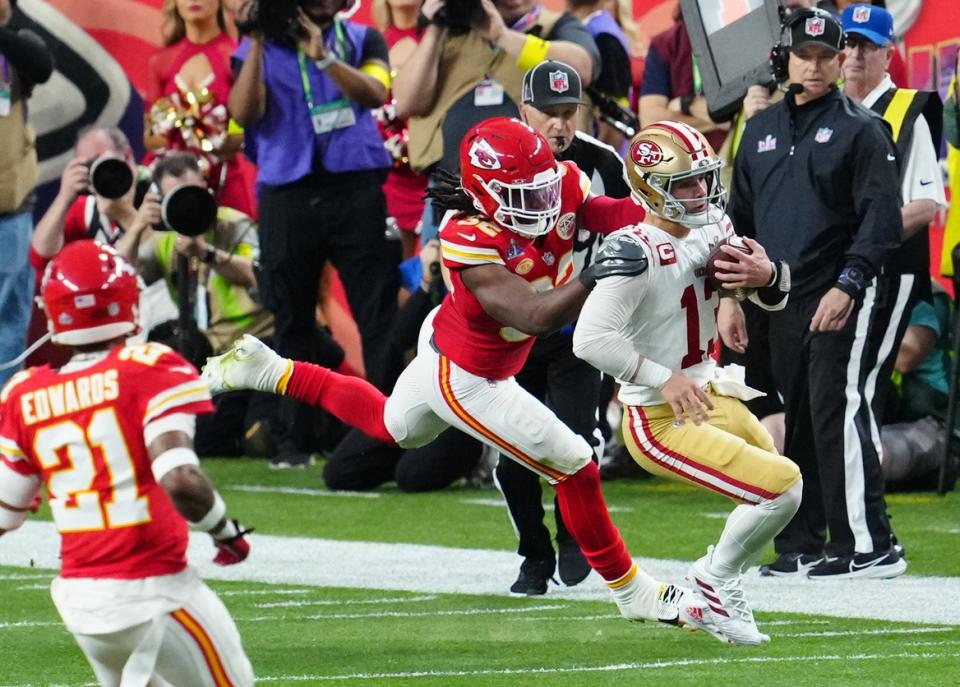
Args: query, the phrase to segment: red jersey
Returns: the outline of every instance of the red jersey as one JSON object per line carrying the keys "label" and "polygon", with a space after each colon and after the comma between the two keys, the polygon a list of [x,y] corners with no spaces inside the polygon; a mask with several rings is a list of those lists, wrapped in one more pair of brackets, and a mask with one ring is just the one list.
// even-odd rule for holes
{"label": "red jersey", "polygon": [[590,180],[573,162],[559,162],[562,177],[560,215],[556,225],[544,236],[531,240],[479,217],[458,217],[450,220],[440,232],[442,262],[449,269],[452,288],[436,315],[434,322],[434,339],[439,351],[468,372],[487,379],[505,379],[516,374],[524,365],[535,338],[514,328],[506,326],[487,314],[475,296],[463,284],[460,271],[473,266],[487,264],[501,265],[531,283],[536,290],[543,291],[563,285],[572,278],[574,240],[579,227],[605,234],[642,220],[646,213],[629,198],[616,201],[601,197],[590,200]]}
{"label": "red jersey", "polygon": [[59,372],[47,366],[28,369],[14,376],[0,395],[0,460],[22,475],[38,474],[46,486],[52,513],[61,536],[62,577],[139,578],[179,573],[186,567],[187,525],[154,477],[144,438],[144,427],[172,413],[198,414],[213,411],[209,392],[191,365],[166,346],[150,343],[131,346],[118,345],[97,362],[82,369],[69,365]]}

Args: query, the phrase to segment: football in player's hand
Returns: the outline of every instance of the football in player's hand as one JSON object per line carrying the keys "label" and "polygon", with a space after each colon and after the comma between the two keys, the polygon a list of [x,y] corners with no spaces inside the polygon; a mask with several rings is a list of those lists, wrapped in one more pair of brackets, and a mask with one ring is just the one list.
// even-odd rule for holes
{"label": "football in player's hand", "polygon": [[735,235],[721,240],[710,252],[707,258],[706,265],[706,282],[713,290],[717,290],[721,289],[723,282],[716,276],[721,272],[716,265],[717,261],[730,262],[736,262],[736,257],[722,250],[722,246],[727,245],[733,246],[745,254],[749,255],[753,252],[751,248],[745,244],[743,240],[738,236]]}

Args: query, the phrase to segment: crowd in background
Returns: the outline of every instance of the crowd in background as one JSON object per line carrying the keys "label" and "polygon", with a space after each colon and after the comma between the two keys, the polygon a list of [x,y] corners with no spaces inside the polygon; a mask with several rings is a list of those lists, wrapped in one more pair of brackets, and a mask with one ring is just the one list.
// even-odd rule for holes
{"label": "crowd in background", "polygon": [[[164,6],[164,46],[150,59],[143,141],[149,153],[138,161],[123,131],[107,123],[82,129],[52,205],[35,218],[31,192],[36,179],[36,161],[27,109],[31,88],[49,79],[55,65],[37,36],[6,28],[16,3],[0,0],[0,317],[0,363],[24,351],[34,291],[49,260],[71,241],[87,237],[109,244],[134,261],[148,286],[141,298],[142,336],[169,343],[199,366],[206,355],[224,352],[243,333],[253,333],[285,356],[365,377],[388,393],[415,347],[419,325],[445,293],[435,237],[443,220],[424,193],[457,171],[459,142],[473,125],[498,115],[519,117],[545,135],[559,160],[574,146],[596,146],[612,158],[589,169],[596,194],[627,196],[621,159],[631,131],[603,112],[613,104],[636,116],[640,127],[661,120],[682,121],[703,133],[732,170],[744,135],[751,119],[778,103],[783,93],[764,83],[749,88],[739,111],[721,121],[712,120],[683,19],[653,39],[644,59],[634,54],[630,2],[569,0],[566,12],[555,12],[532,0],[483,0],[464,4],[441,0],[373,0],[374,28],[346,18],[352,0],[301,0],[289,21],[272,23],[264,4],[210,0],[167,0]],[[949,383],[951,298],[930,281],[929,244],[927,226],[947,205],[938,160],[941,124],[950,143],[959,146],[956,85],[941,115],[936,95],[915,106],[910,137],[896,141],[902,164],[917,165],[917,188],[903,188],[904,265],[894,273],[911,277],[888,342],[903,340],[897,350],[882,351],[878,386],[891,387],[889,403],[876,402],[875,417],[883,424],[882,443],[875,447],[888,487],[929,486],[937,468]],[[453,428],[426,448],[408,451],[383,446],[306,404],[250,391],[218,396],[215,413],[200,420],[196,447],[201,456],[265,456],[277,467],[309,466],[317,453],[330,455],[323,476],[332,489],[369,489],[393,480],[407,492],[440,488],[462,479],[489,480],[497,457]],[[578,386],[573,398],[562,396],[564,374],[545,369],[569,350],[570,331],[543,339],[525,378],[564,420],[592,444],[608,477],[639,474],[619,440],[613,379],[596,377],[596,389]],[[907,85],[892,26],[886,34],[849,32],[859,16],[843,2],[787,1],[793,12],[820,6],[846,19],[844,93],[869,108],[889,87]],[[510,475],[513,464],[503,460],[497,473],[521,534],[521,555],[532,562],[520,593],[543,593],[554,568],[553,549],[545,532],[536,474]],[[747,311],[751,350],[715,352],[746,364],[749,381],[768,395],[751,406],[788,454],[797,426],[783,419],[784,394],[770,373],[770,320]],[[215,221],[194,237],[165,230],[165,200],[182,185],[208,189],[218,203]],[[362,341],[362,370],[352,368],[329,326],[322,303],[341,292]],[[119,195],[107,194],[93,182],[92,167],[103,158],[119,159],[129,170],[131,182]],[[540,101],[532,74],[548,60],[564,64],[544,75],[578,94],[571,102]],[[572,556],[557,509],[559,556]],[[593,238],[578,245],[579,267],[590,261]]]}

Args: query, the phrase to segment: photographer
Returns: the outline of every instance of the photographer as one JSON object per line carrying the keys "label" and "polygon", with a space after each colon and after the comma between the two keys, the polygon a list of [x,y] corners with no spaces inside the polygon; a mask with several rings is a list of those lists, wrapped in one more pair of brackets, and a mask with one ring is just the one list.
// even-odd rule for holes
{"label": "photographer", "polygon": [[[251,218],[231,208],[216,207],[215,221],[207,231],[194,236],[156,230],[164,224],[162,208],[166,204],[167,213],[199,217],[213,213],[215,204],[210,196],[208,209],[204,197],[175,198],[181,190],[196,187],[207,189],[207,182],[193,153],[179,152],[166,155],[154,168],[153,185],[145,197],[125,237],[125,246],[148,284],[164,279],[173,299],[179,301],[177,268],[184,263],[177,256],[188,258],[191,271],[196,273],[195,319],[197,331],[204,338],[196,348],[206,348],[193,363],[198,364],[206,356],[223,352],[242,334],[249,333],[269,339],[273,334],[273,316],[260,305],[253,265],[259,254],[257,225]],[[215,414],[198,418],[196,448],[201,456],[270,455],[273,450],[269,429],[275,428],[276,398],[249,392],[240,392],[217,397]],[[162,340],[176,347],[177,338],[169,327],[160,326],[150,332],[150,340]]]}
{"label": "photographer", "polygon": [[[599,54],[595,43],[581,22],[571,14],[555,12],[542,7],[536,0],[474,0],[455,2],[448,0],[426,0],[421,10],[424,19],[430,23],[416,49],[397,76],[394,85],[398,111],[411,117],[409,129],[409,155],[411,167],[419,171],[444,170],[456,174],[459,168],[458,144],[469,129],[481,121],[496,116],[518,116],[518,105],[521,101],[521,83],[524,72],[547,59],[559,60],[572,66],[585,84],[591,81],[599,69]],[[557,89],[565,86],[558,81]]]}
{"label": "photographer", "polygon": [[[275,346],[285,355],[335,366],[340,362],[321,359],[317,344],[316,300],[324,263],[329,259],[337,269],[361,335],[367,377],[377,385],[385,378],[383,346],[396,311],[398,245],[385,238],[386,206],[381,187],[392,164],[370,111],[386,102],[390,81],[386,42],[377,30],[337,18],[349,3],[344,0],[264,0],[245,3],[238,14],[239,26],[248,34],[233,57],[239,70],[228,100],[230,113],[246,128],[248,146],[257,161],[262,255],[258,279],[264,303],[276,316]],[[309,447],[303,443],[314,423],[310,409],[286,398],[284,414],[291,424],[279,450],[291,464],[305,462]]]}
{"label": "photographer", "polygon": [[[74,155],[62,173],[59,192],[37,225],[31,242],[30,261],[39,277],[50,260],[68,243],[82,239],[91,239],[114,247],[133,222],[137,212],[138,196],[142,196],[148,182],[134,184],[138,171],[128,139],[119,128],[95,125],[80,130],[74,150]],[[130,174],[126,176],[122,169],[106,170],[120,173],[105,181],[121,183],[106,183],[98,189],[91,182],[91,169],[99,160],[117,159],[126,164]]]}

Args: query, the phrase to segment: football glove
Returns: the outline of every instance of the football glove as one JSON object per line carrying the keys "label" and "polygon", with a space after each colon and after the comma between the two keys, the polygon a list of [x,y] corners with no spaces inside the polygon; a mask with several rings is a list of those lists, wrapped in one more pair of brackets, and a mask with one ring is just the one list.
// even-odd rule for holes
{"label": "football glove", "polygon": [[253,528],[246,529],[235,520],[231,520],[217,535],[211,535],[218,550],[213,562],[218,565],[225,566],[240,563],[248,557],[250,550],[250,543],[245,539],[245,535],[253,531]]}

